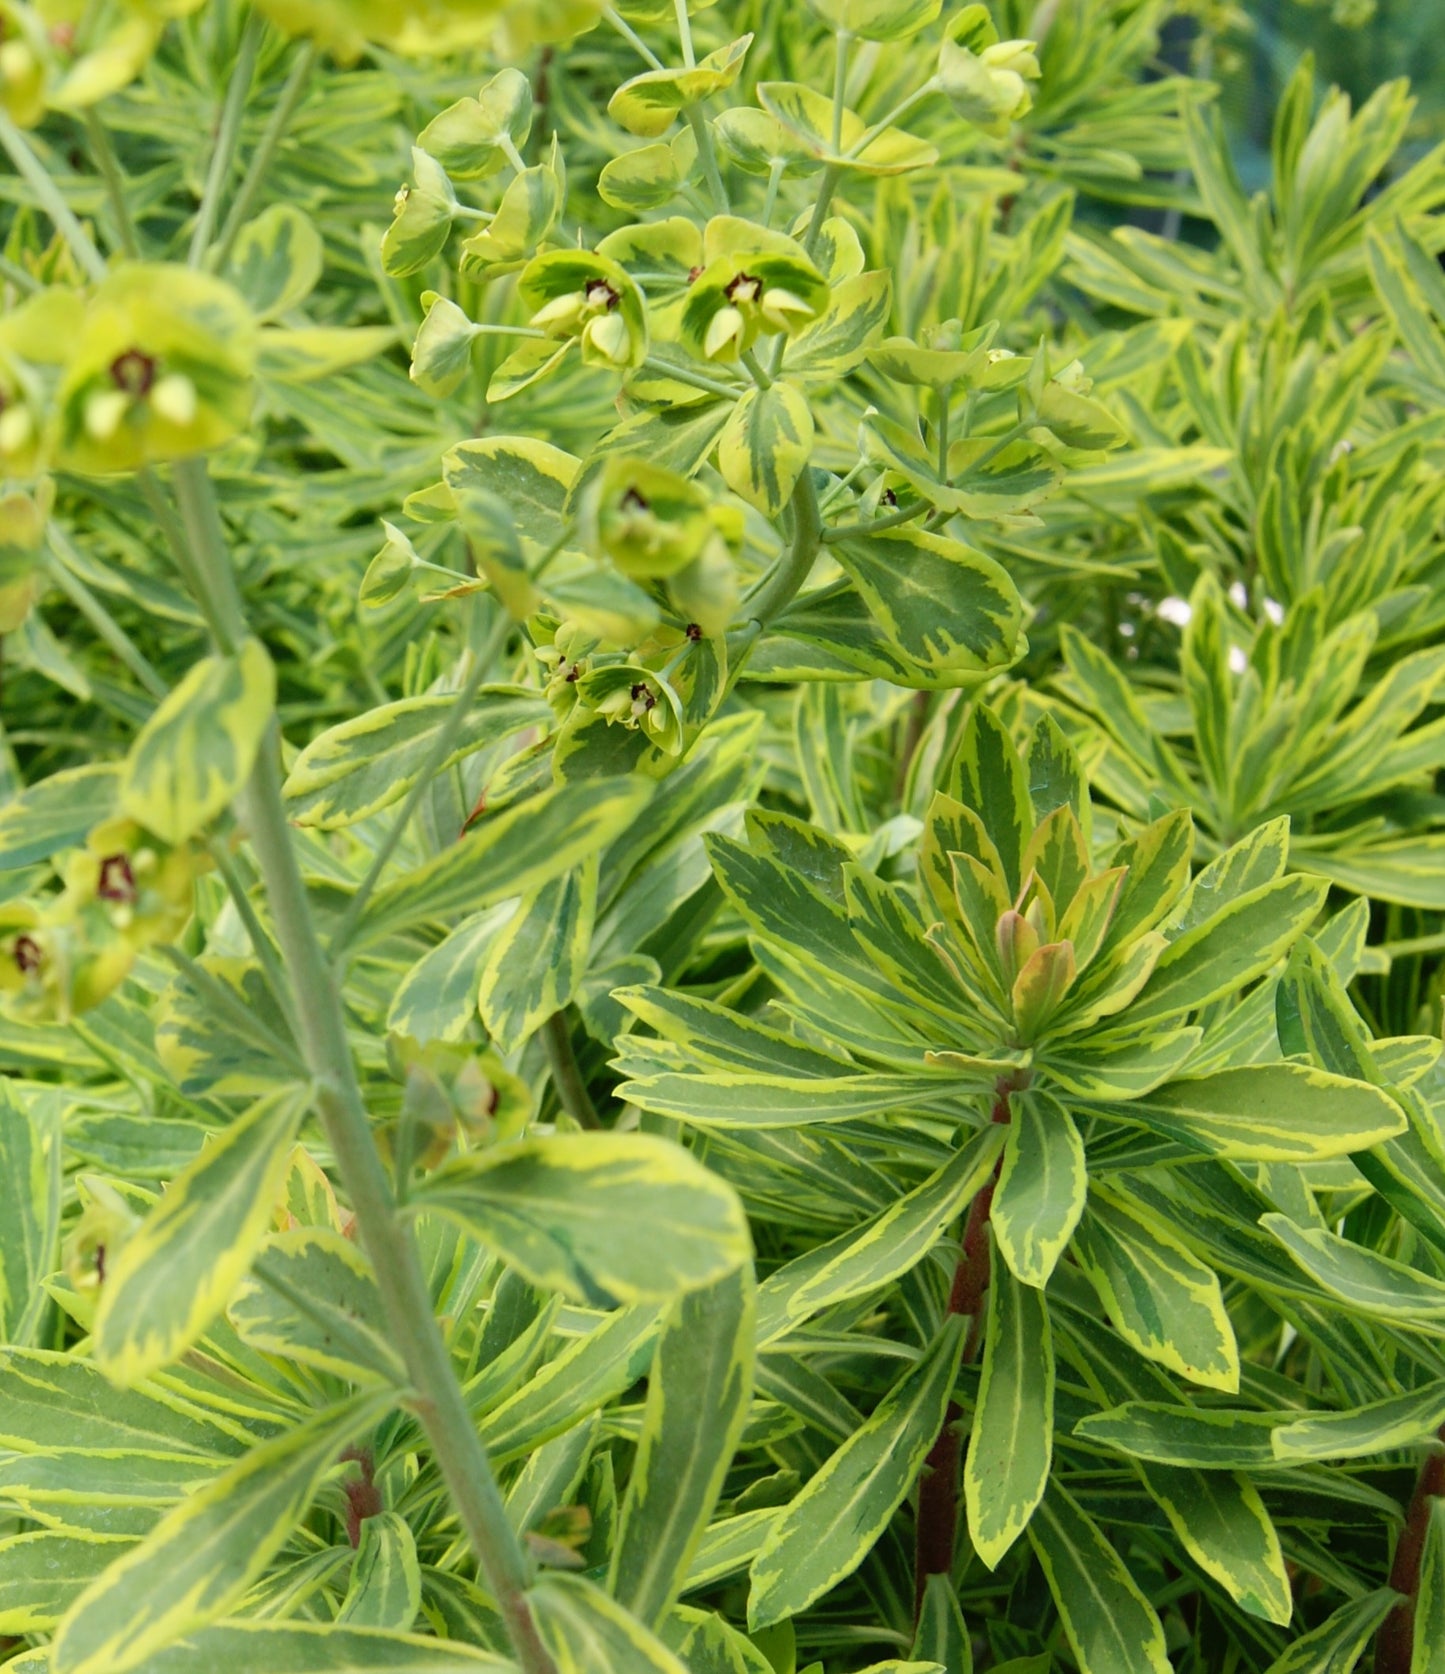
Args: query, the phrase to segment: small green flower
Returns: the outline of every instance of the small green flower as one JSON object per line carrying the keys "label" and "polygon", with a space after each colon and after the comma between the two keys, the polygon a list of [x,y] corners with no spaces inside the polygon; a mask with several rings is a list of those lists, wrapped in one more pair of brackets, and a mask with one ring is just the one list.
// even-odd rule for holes
{"label": "small green flower", "polygon": [[682,315],[682,338],[703,358],[724,363],[736,362],[761,336],[797,332],[818,316],[827,304],[829,289],[826,280],[796,241],[729,215],[712,218],[704,232],[702,270],[693,281]]}
{"label": "small green flower", "polygon": [[393,201],[393,219],[382,240],[382,259],[386,272],[394,277],[404,277],[420,270],[446,247],[457,205],[456,196],[445,170],[421,148],[412,148],[414,186],[401,186]]}
{"label": "small green flower", "polygon": [[256,337],[255,322],[241,297],[223,281],[176,265],[132,263],[118,268],[94,291],[81,326],[79,342],[60,391],[59,461],[69,469],[95,473],[133,470],[153,462],[187,457],[214,449],[239,432],[249,419]]}
{"label": "small green flower", "polygon": [[577,682],[579,702],[612,724],[641,731],[654,746],[670,756],[680,754],[683,738],[683,710],[678,696],[665,678],[636,664],[610,664],[584,674]]}
{"label": "small green flower", "polygon": [[554,339],[579,341],[584,364],[615,370],[636,368],[648,352],[647,314],[640,289],[621,265],[603,256],[583,251],[557,250],[535,257],[524,269],[518,281],[518,295],[531,313],[529,324]]}

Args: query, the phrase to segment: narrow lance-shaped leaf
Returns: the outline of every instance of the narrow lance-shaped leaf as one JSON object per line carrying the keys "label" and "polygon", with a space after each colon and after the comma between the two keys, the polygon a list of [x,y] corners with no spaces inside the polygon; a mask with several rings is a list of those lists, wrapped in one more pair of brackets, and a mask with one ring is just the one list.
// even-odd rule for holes
{"label": "narrow lance-shaped leaf", "polygon": [[408,1523],[397,1512],[383,1512],[363,1518],[358,1548],[346,1594],[335,1620],[359,1626],[405,1631],[412,1626],[421,1605],[421,1579],[414,1536]]}
{"label": "narrow lance-shaped leaf", "polygon": [[778,1518],[753,1563],[748,1623],[756,1629],[797,1614],[848,1576],[861,1564],[912,1486],[943,1421],[962,1347],[964,1321],[951,1315],[926,1355],[890,1391],[859,1431],[830,1458]]}
{"label": "narrow lance-shaped leaf", "polygon": [[656,1627],[676,1597],[719,1494],[750,1407],[754,1358],[754,1285],[750,1266],[744,1265],[731,1275],[676,1300],[665,1322],[649,1379],[643,1428],[612,1557],[609,1591],[643,1621]]}
{"label": "narrow lance-shaped leaf", "polygon": [[1004,1137],[1001,1128],[992,1124],[946,1161],[929,1179],[870,1220],[784,1265],[764,1282],[758,1294],[758,1337],[764,1345],[798,1322],[834,1304],[875,1290],[909,1270],[935,1245],[943,1230],[990,1176]]}
{"label": "narrow lance-shaped leaf", "polygon": [[1160,1620],[1117,1552],[1069,1493],[1057,1484],[1052,1487],[1029,1524],[1028,1533],[1052,1591],[1068,1639],[1082,1674],[1170,1674],[1171,1667]]}
{"label": "narrow lance-shaped leaf", "polygon": [[569,1005],[586,971],[597,905],[598,859],[594,854],[578,867],[546,882],[524,900],[491,942],[480,978],[477,1008],[499,1051],[510,1052],[549,1017]]}
{"label": "narrow lance-shaped leaf", "polygon": [[[297,823],[326,830],[356,822],[402,798],[417,779],[442,730],[460,700],[454,692],[406,698],[362,714],[320,734],[300,753],[284,785],[289,815]],[[524,728],[550,722],[552,713],[540,693],[517,687],[484,685],[478,690],[438,770],[474,752],[500,742]]]}
{"label": "narrow lance-shaped leaf", "polygon": [[417,1207],[448,1216],[535,1283],[596,1305],[667,1297],[711,1283],[744,1264],[752,1253],[745,1214],[733,1189],[679,1145],[649,1134],[607,1132],[533,1137],[462,1156],[435,1173],[412,1200]]}
{"label": "narrow lance-shaped leaf", "polygon": [[392,1397],[370,1394],[328,1410],[252,1451],[169,1512],[146,1538],[101,1575],[76,1601],[61,1624],[52,1651],[53,1674],[124,1674],[176,1640],[224,1614],[260,1574],[289,1534],[347,1440],[388,1406]]}
{"label": "narrow lance-shaped leaf", "polygon": [[1046,1285],[1084,1210],[1088,1183],[1083,1144],[1071,1113],[1055,1097],[1040,1089],[1010,1095],[1011,1117],[1001,1172],[992,1207],[991,1222],[999,1252],[1014,1275],[1024,1284],[1040,1287]]}
{"label": "narrow lance-shaped leaf", "polygon": [[690,1674],[678,1657],[621,1604],[582,1577],[549,1571],[528,1593],[540,1635],[560,1674],[615,1674],[624,1669],[630,1674]]}
{"label": "narrow lance-shaped leaf", "polygon": [[1239,1387],[1239,1353],[1216,1275],[1159,1225],[1122,1198],[1098,1190],[1092,1193],[1089,1212],[1075,1237],[1079,1262],[1094,1284],[1120,1334],[1144,1355],[1199,1383],[1231,1392]]}
{"label": "narrow lance-shaped leaf", "polygon": [[366,1256],[353,1240],[330,1228],[306,1226],[270,1237],[258,1248],[251,1275],[241,1281],[227,1314],[241,1339],[264,1353],[286,1357],[354,1381],[378,1376],[399,1384],[406,1374],[386,1328],[380,1294]]}
{"label": "narrow lance-shaped leaf", "polygon": [[1266,1674],[1347,1674],[1354,1669],[1379,1625],[1397,1603],[1399,1597],[1388,1588],[1380,1588],[1348,1602],[1317,1627],[1293,1642],[1287,1650],[1268,1667]]}
{"label": "narrow lance-shaped leaf", "polygon": [[1281,1244],[1297,1266],[1344,1303],[1372,1317],[1425,1323],[1445,1319],[1445,1283],[1325,1230],[1300,1227],[1283,1214],[1268,1213],[1259,1222]]}
{"label": "narrow lance-shaped leaf", "polygon": [[291,1144],[309,1098],[305,1089],[288,1087],[264,1099],[210,1142],[171,1184],[152,1213],[122,1249],[102,1287],[94,1331],[95,1356],[111,1378],[130,1385],[177,1358],[227,1304],[265,1234],[289,1164]]}
{"label": "narrow lance-shaped leaf", "polygon": [[482,826],[406,876],[378,891],[362,916],[355,935],[356,945],[367,945],[399,929],[461,913],[469,913],[534,888],[574,866],[624,831],[638,815],[653,790],[646,781],[603,779],[554,787],[486,819]]}
{"label": "narrow lance-shaped leaf", "polygon": [[990,1287],[981,1383],[964,1468],[965,1503],[970,1534],[980,1559],[993,1570],[1028,1524],[1048,1483],[1054,1425],[1054,1353],[1047,1305],[1041,1290],[1020,1282],[1005,1263],[995,1263]]}

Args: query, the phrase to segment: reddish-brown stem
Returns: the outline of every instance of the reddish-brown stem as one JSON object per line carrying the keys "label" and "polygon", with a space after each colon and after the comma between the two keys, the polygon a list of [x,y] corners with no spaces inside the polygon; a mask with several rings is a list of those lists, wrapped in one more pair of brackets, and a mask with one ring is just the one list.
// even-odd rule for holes
{"label": "reddish-brown stem", "polygon": [[[920,1610],[928,1576],[952,1572],[958,1525],[961,1448],[958,1426],[962,1413],[956,1403],[949,1403],[941,1431],[926,1459],[919,1486],[915,1554],[915,1618]],[[963,1353],[965,1364],[976,1359],[983,1340],[983,1305],[990,1274],[989,1220],[1002,1159],[987,1183],[977,1193],[969,1209],[947,1305],[946,1314],[969,1318]],[[1009,1095],[1018,1085],[1010,1078],[998,1083],[992,1115],[993,1122],[1005,1124],[1010,1120]]]}
{"label": "reddish-brown stem", "polygon": [[[1422,1465],[1395,1552],[1387,1584],[1404,1598],[1381,1625],[1376,1642],[1375,1674],[1410,1674],[1414,1643],[1415,1612],[1421,1577],[1421,1567],[1433,1500],[1445,1496],[1445,1451],[1434,1450]],[[1445,1444],[1445,1428],[1441,1428],[1440,1441]]]}

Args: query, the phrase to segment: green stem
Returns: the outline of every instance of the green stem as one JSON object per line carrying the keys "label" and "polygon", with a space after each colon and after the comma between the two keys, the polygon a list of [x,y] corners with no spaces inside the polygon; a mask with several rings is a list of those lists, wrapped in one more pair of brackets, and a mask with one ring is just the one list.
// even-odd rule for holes
{"label": "green stem", "polygon": [[824,530],[821,538],[825,544],[844,539],[875,534],[900,526],[916,519],[931,510],[927,501],[919,501],[908,507],[899,509],[872,521],[833,525]]}
{"label": "green stem", "polygon": [[41,281],[7,258],[0,257],[0,277],[15,285],[27,295],[32,294],[44,288]]}
{"label": "green stem", "polygon": [[722,178],[713,143],[712,136],[705,117],[701,110],[695,106],[687,106],[686,116],[694,135],[706,182],[718,208],[725,213],[729,210],[730,202],[725,183]]}
{"label": "green stem", "polygon": [[651,69],[658,70],[666,68],[662,60],[617,12],[609,5],[602,14],[610,26],[638,52]]}
{"label": "green stem", "polygon": [[115,222],[121,250],[129,258],[139,258],[140,250],[137,234],[130,212],[124,177],[106,129],[93,107],[87,109],[84,116],[84,126],[93,157],[99,167]]}
{"label": "green stem", "polygon": [[856,158],[886,129],[905,115],[936,90],[932,79],[899,103],[883,117],[865,130],[846,154],[849,159]]}
{"label": "green stem", "polygon": [[[63,530],[52,521],[47,532],[53,554],[46,571],[122,663],[129,668],[143,688],[158,701],[163,701],[170,691],[164,679],[76,571],[81,558]],[[229,892],[272,993],[283,1010],[289,1006],[289,989],[273,948],[252,906],[244,883],[222,837],[208,837],[206,847]]]}
{"label": "green stem", "polygon": [[770,227],[775,211],[777,196],[783,173],[786,166],[786,160],[782,158],[774,158],[770,164],[768,181],[761,216],[761,221],[764,227]]}
{"label": "green stem", "polygon": [[[376,852],[331,941],[330,952],[333,958],[345,949],[378,883],[431,785],[434,777],[450,754],[490,664],[499,636],[495,632],[486,648],[477,654],[424,760],[417,778]],[[504,635],[508,625],[504,616],[499,624]]]}
{"label": "green stem", "polygon": [[845,109],[848,52],[852,37],[848,30],[840,29],[836,33],[831,145],[835,154],[839,152],[841,147],[843,120]]}
{"label": "green stem", "polygon": [[252,11],[244,28],[222,108],[188,254],[188,263],[192,268],[201,266],[211,243],[219,211],[220,201],[235,155],[246,104],[251,88],[265,22],[260,12]]}
{"label": "green stem", "polygon": [[818,195],[804,241],[805,252],[811,257],[815,251],[830,205],[843,171],[837,164],[827,164],[824,169],[820,181]]}
{"label": "green stem", "polygon": [[685,363],[669,361],[649,354],[642,363],[647,370],[730,400],[737,400],[745,391],[741,388],[727,384],[694,371]]}
{"label": "green stem", "polygon": [[268,173],[276,153],[306,90],[317,53],[314,43],[306,42],[299,51],[228,212],[217,243],[214,264],[218,269],[225,266],[237,237],[248,217],[258,192]]}
{"label": "green stem", "polygon": [[807,580],[822,544],[822,528],[817,497],[810,470],[806,466],[794,489],[791,501],[794,524],[789,548],[748,604],[748,623],[755,631],[752,636],[754,642],[794,597]]}
{"label": "green stem", "polygon": [[685,68],[693,68],[696,63],[686,0],[674,0],[674,9],[680,40],[680,46]]}
{"label": "green stem", "polygon": [[573,1049],[570,1028],[565,1010],[558,1010],[542,1025],[542,1034],[555,1089],[562,1107],[583,1129],[596,1130],[602,1126]]}
{"label": "green stem", "polygon": [[0,106],[0,144],[8,154],[17,172],[35,194],[40,207],[50,219],[89,278],[98,281],[106,277],[107,267],[104,258],[61,194],[58,187],[22,132],[4,109]]}
{"label": "green stem", "polygon": [[[376,1276],[392,1337],[414,1390],[412,1404],[425,1431],[524,1674],[556,1674],[555,1665],[540,1638],[527,1596],[529,1564],[507,1517],[503,1498],[455,1377],[447,1348],[436,1320],[414,1240],[397,1215],[387,1175],[371,1135],[370,1121],[347,1038],[343,1004],[316,929],[281,797],[279,730],[273,721],[243,797],[246,820],[296,997],[296,1021],[303,1054],[315,1081],[317,1108]],[[231,645],[241,642],[247,630],[225,546],[210,538],[195,551],[200,581]],[[204,469],[188,486],[197,533],[218,536],[221,527]]]}

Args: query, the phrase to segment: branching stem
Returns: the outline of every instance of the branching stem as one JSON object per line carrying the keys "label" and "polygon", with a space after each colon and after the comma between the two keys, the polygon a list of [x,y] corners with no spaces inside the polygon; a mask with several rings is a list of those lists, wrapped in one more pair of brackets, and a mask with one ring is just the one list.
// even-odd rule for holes
{"label": "branching stem", "polygon": [[[920,1481],[915,1546],[915,1615],[920,1608],[929,1575],[952,1573],[958,1526],[961,1443],[958,1427],[962,1414],[956,1403],[950,1402],[938,1437],[927,1457]],[[981,1350],[984,1327],[984,1305],[991,1269],[989,1221],[1002,1158],[988,1181],[974,1197],[967,1218],[945,1313],[969,1319],[962,1357],[966,1364],[975,1360]],[[1010,1119],[1009,1095],[1021,1084],[1013,1077],[1004,1077],[997,1083],[991,1121],[1006,1125]]]}
{"label": "branching stem", "polygon": [[1389,1586],[1403,1598],[1381,1625],[1376,1639],[1375,1674],[1411,1674],[1414,1657],[1415,1617],[1421,1581],[1422,1563],[1434,1500],[1445,1497],[1445,1429],[1442,1429],[1419,1473],[1406,1518],[1397,1543],[1388,1581]]}

